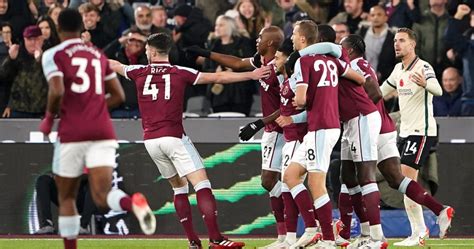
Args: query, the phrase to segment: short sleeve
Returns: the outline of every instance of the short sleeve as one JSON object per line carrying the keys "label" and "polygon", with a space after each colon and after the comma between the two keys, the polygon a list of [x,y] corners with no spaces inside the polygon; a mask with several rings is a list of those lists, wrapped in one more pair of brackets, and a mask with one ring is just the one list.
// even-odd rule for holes
{"label": "short sleeve", "polygon": [[349,64],[344,61],[340,59],[336,59],[334,60],[338,70],[340,76],[344,76],[349,68]]}
{"label": "short sleeve", "polygon": [[307,85],[309,82],[309,74],[310,74],[309,70],[302,60],[303,57],[297,60],[294,67],[294,72],[291,78],[292,78],[293,81],[295,85]]}
{"label": "short sleeve", "polygon": [[124,73],[126,78],[130,80],[135,81],[137,78],[143,71],[148,66],[144,65],[129,65],[124,67]]}
{"label": "short sleeve", "polygon": [[43,71],[45,78],[49,81],[52,77],[57,76],[63,77],[63,72],[60,68],[60,64],[55,60],[57,58],[55,58],[57,54],[56,51],[58,50],[48,50],[43,54],[42,59],[42,63]]}
{"label": "short sleeve", "polygon": [[367,62],[361,59],[356,61],[355,60],[351,62],[351,68],[367,79],[367,78],[371,77],[370,70],[370,68]]}
{"label": "short sleeve", "polygon": [[176,66],[180,71],[180,75],[187,83],[191,85],[195,85],[198,81],[201,73],[198,71],[194,69],[186,67],[180,66]]}

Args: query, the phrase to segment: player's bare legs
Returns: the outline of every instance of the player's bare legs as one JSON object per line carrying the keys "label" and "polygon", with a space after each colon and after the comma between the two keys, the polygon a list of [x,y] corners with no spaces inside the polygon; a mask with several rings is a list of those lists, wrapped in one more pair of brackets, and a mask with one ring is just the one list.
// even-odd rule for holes
{"label": "player's bare legs", "polygon": [[186,175],[186,177],[188,180],[194,187],[196,194],[197,204],[202,215],[207,228],[210,241],[210,246],[213,248],[227,247],[238,248],[243,247],[245,244],[241,242],[238,242],[227,240],[220,232],[217,221],[217,214],[216,201],[214,196],[212,190],[211,184],[207,176],[205,169],[202,168],[195,171]]}
{"label": "player's bare legs", "polygon": [[77,249],[77,237],[79,233],[80,225],[80,217],[78,214],[76,206],[76,197],[77,193],[80,183],[80,177],[72,178],[62,177],[55,175],[55,181],[57,186],[58,192],[59,213],[58,224],[60,236],[63,238],[64,242],[65,249]]}
{"label": "player's bare legs", "polygon": [[191,206],[188,198],[189,188],[187,179],[184,177],[180,177],[176,175],[168,179],[168,180],[172,187],[174,192],[174,204],[176,212],[180,222],[181,223],[189,241],[190,245],[196,245],[198,248],[201,247],[201,242],[193,227],[192,215]]}
{"label": "player's bare legs", "polygon": [[313,202],[311,197],[308,191],[304,185],[302,180],[302,176],[306,175],[306,169],[300,164],[295,162],[291,162],[285,172],[283,179],[284,182],[288,187],[302,217],[304,221],[306,229],[303,235],[292,247],[304,246],[312,241],[313,238],[316,234],[316,229],[317,225],[315,219]]}
{"label": "player's bare legs", "polygon": [[282,184],[280,180],[281,176],[280,172],[262,169],[261,174],[261,183],[263,187],[269,192],[270,198],[271,208],[276,220],[278,237],[278,242],[283,242],[285,238],[286,234],[286,228],[284,216],[284,204],[282,194]]}
{"label": "player's bare legs", "polygon": [[132,198],[120,189],[111,189],[113,168],[108,166],[104,166],[102,167],[97,167],[89,168],[89,182],[92,199],[99,209],[107,210],[109,208],[115,211],[122,211],[133,212],[137,218],[140,224],[142,230],[145,234],[149,235],[154,233],[156,228],[156,222],[155,217],[150,208],[145,198],[142,194],[138,193],[134,194]]}

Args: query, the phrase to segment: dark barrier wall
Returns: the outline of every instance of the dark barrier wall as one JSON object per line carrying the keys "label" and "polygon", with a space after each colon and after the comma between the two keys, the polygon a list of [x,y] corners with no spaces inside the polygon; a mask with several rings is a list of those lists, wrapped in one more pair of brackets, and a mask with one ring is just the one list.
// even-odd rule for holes
{"label": "dark barrier wall", "polygon": [[[222,230],[228,233],[239,234],[257,234],[262,235],[274,233],[274,220],[269,208],[267,194],[260,185],[260,144],[223,144],[199,143],[195,145],[203,157],[218,202],[219,216]],[[33,199],[34,183],[38,175],[51,169],[51,161],[53,148],[51,144],[30,144],[17,143],[13,144],[0,144],[0,234],[14,234],[29,233],[33,231],[34,208],[30,205]],[[118,153],[118,175],[114,180],[125,190],[130,192],[141,191],[149,198],[151,206],[157,215],[158,227],[157,234],[182,234],[182,230],[175,216],[172,202],[173,194],[167,182],[159,177],[159,172],[148,156],[143,144],[121,144]],[[439,149],[439,175],[440,189],[436,197],[456,208],[456,215],[451,234],[460,235],[474,235],[474,215],[471,211],[474,204],[472,196],[474,169],[472,165],[473,160],[474,144],[440,144]],[[195,196],[191,194],[191,202],[193,206],[194,222],[201,234],[206,232],[195,204]],[[134,219],[125,216],[124,223],[131,234],[140,233]]]}

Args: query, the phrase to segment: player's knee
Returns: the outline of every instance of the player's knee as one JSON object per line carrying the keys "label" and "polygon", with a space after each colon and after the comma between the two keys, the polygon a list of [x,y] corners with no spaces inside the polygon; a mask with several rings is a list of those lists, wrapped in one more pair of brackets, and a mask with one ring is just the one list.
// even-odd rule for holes
{"label": "player's knee", "polygon": [[91,196],[93,200],[96,205],[97,208],[102,211],[107,211],[109,208],[107,202],[107,194],[105,193],[93,192],[92,191]]}
{"label": "player's knee", "polygon": [[262,187],[266,189],[266,190],[270,192],[271,191],[278,180],[278,179],[271,178],[269,177],[265,177],[262,175],[261,179],[261,183]]}
{"label": "player's knee", "polygon": [[355,176],[352,176],[348,174],[341,174],[341,179],[344,184],[347,184],[345,185],[349,188],[357,187],[356,186],[360,184],[359,183]]}

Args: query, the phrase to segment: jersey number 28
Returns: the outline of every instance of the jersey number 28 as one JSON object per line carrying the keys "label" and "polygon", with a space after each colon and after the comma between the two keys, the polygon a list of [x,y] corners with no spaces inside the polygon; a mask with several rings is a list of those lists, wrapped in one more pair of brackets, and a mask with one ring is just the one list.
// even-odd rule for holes
{"label": "jersey number 28", "polygon": [[[322,71],[322,74],[319,81],[317,85],[317,87],[324,87],[332,85],[333,87],[337,86],[338,82],[338,73],[336,64],[332,61],[328,61],[318,60],[314,62],[314,68],[315,72]],[[329,70],[329,80],[327,80],[327,76]]]}
{"label": "jersey number 28", "polygon": [[[157,100],[159,90],[156,85],[157,84],[151,82],[154,75],[148,75],[146,78],[143,90],[143,95],[151,95],[153,101]],[[170,100],[170,84],[171,80],[169,74],[166,74],[162,75],[162,78],[165,82],[165,90],[164,99],[168,100],[169,98]]]}

